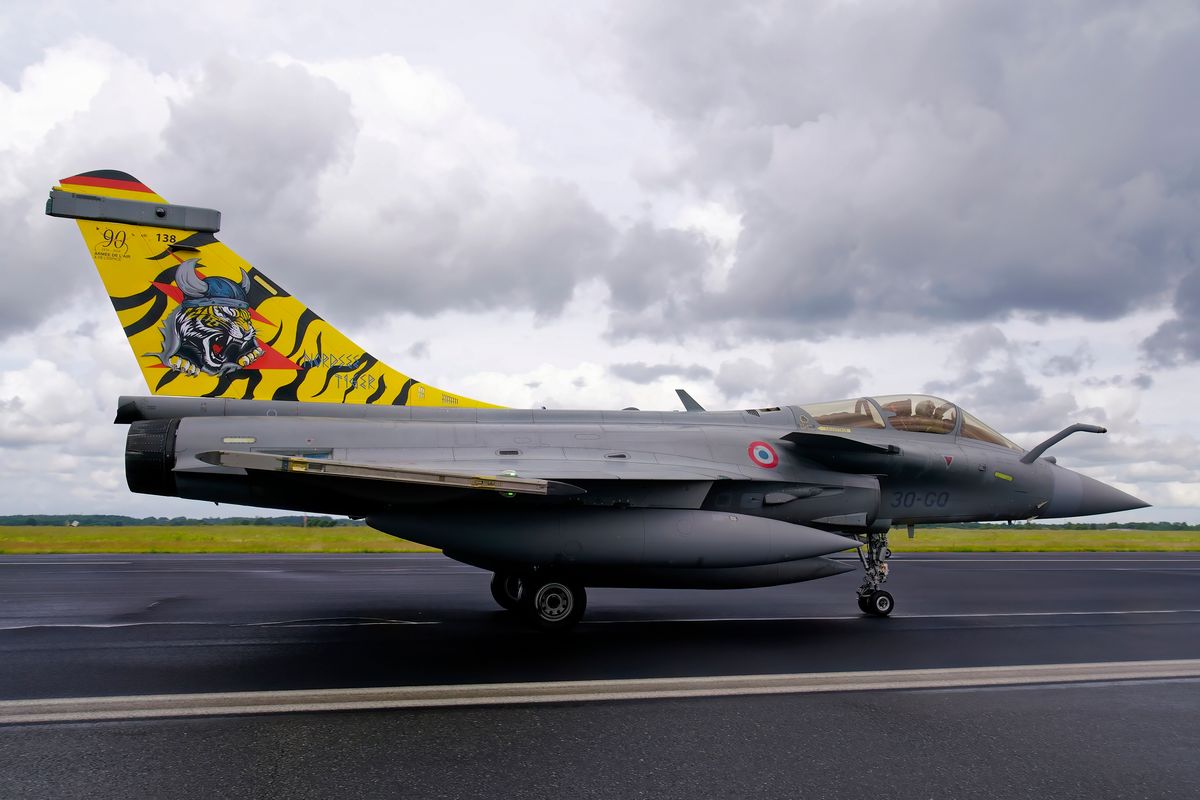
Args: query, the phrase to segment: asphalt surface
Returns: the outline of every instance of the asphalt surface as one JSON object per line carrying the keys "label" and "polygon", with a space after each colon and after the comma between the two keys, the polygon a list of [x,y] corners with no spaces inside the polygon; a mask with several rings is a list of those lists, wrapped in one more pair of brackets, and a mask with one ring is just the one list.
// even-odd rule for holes
{"label": "asphalt surface", "polygon": [[[527,629],[491,602],[486,574],[436,556],[0,556],[0,700],[111,695],[868,670],[1200,658],[1200,554],[897,555],[888,587],[898,600],[889,620],[862,617],[854,605],[855,573],[794,586],[729,592],[592,590],[586,619],[572,635],[553,639]],[[306,714],[0,727],[0,797],[315,797],[332,796],[477,797],[797,797],[1020,797],[1195,797],[1200,771],[1200,681],[1179,680],[957,690],[886,691],[481,708]]]}

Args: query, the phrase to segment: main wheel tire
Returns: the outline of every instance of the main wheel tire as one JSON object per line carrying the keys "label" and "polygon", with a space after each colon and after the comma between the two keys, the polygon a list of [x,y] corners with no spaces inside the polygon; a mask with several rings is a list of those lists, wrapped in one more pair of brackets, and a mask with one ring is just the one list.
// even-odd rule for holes
{"label": "main wheel tire", "polygon": [[520,608],[527,620],[540,629],[547,631],[564,631],[573,627],[582,617],[586,608],[587,597],[585,588],[579,584],[554,578],[524,580],[520,597]]}
{"label": "main wheel tire", "polygon": [[490,587],[493,598],[502,608],[512,611],[518,609],[522,582],[518,576],[504,573],[495,573],[492,579]]}
{"label": "main wheel tire", "polygon": [[857,598],[857,603],[860,610],[864,613],[869,613],[869,595],[859,595]]}
{"label": "main wheel tire", "polygon": [[889,616],[894,607],[894,601],[891,595],[885,591],[880,590],[872,592],[868,597],[866,612],[874,616],[883,617]]}

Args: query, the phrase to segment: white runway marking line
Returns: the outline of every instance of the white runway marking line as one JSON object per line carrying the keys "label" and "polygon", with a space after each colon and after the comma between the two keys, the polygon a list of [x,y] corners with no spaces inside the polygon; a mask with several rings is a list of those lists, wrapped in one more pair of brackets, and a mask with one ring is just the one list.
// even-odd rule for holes
{"label": "white runway marking line", "polygon": [[[245,622],[219,621],[155,621],[99,623],[27,623],[15,625],[0,625],[0,631],[48,629],[109,629],[180,626],[290,628],[317,627],[396,626],[439,625],[442,621],[375,618],[356,619],[304,619]],[[1104,611],[1052,611],[911,615],[893,614],[892,619],[918,620],[923,619],[1054,617],[1200,614],[1200,609],[1183,609]],[[825,621],[845,621],[868,620],[866,616],[860,614],[829,616],[664,618],[582,620],[581,625],[774,622]]]}
{"label": "white runway marking line", "polygon": [[0,631],[48,629],[118,629],[123,628],[179,626],[262,627],[296,628],[303,627],[339,627],[393,625],[438,625],[440,621],[424,621],[378,618],[363,618],[361,619],[303,619],[248,622],[195,621],[158,621],[103,623],[33,623],[5,626],[0,626]]}
{"label": "white runway marking line", "polygon": [[0,566],[50,566],[73,565],[129,565],[134,562],[131,561],[88,560],[84,561],[0,561]]}
{"label": "white runway marking line", "polygon": [[[1189,614],[1200,613],[1200,609],[1164,609],[1160,610],[1060,611],[931,614],[923,615],[892,614],[889,619],[933,619],[1031,617],[1082,616],[1150,615],[1163,614]],[[617,624],[727,622],[815,621],[865,620],[869,619],[865,614],[852,615],[824,616],[758,617],[663,618],[595,620],[583,620],[578,624]]]}
{"label": "white runway marking line", "polygon": [[[1118,554],[1105,554],[1098,557],[1077,557],[1073,558],[1053,557],[1042,558],[1000,557],[955,557],[935,558],[907,556],[897,553],[890,558],[895,561],[935,563],[948,563],[967,562],[971,563],[998,562],[1031,563],[1082,563],[1101,564],[1118,562],[1127,563],[1153,562],[1158,563],[1200,563],[1200,558],[1183,557],[1179,558],[1128,558]],[[836,560],[858,563],[856,559],[840,557],[830,557]]]}
{"label": "white runway marking line", "polygon": [[275,691],[0,701],[0,724],[129,720],[181,717],[504,705],[816,693],[1009,686],[1047,684],[1200,678],[1200,659],[846,672],[491,684]]}

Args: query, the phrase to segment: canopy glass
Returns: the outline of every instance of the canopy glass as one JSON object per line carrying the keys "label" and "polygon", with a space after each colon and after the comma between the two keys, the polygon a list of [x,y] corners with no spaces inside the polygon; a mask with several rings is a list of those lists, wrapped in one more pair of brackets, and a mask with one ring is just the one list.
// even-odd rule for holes
{"label": "canopy glass", "polygon": [[913,394],[881,396],[870,398],[864,397],[803,405],[800,409],[801,422],[811,422],[824,428],[864,429],[880,429],[889,428],[899,431],[951,435],[956,433],[961,438],[985,442],[1021,452],[1021,448],[975,417],[948,401],[934,396]]}

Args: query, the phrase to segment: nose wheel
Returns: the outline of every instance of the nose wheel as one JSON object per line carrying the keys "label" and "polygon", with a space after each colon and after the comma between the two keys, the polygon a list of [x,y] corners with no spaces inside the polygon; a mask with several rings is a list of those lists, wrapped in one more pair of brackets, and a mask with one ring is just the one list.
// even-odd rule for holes
{"label": "nose wheel", "polygon": [[894,606],[894,601],[889,592],[878,590],[858,597],[858,606],[864,613],[881,617],[888,616]]}
{"label": "nose wheel", "polygon": [[880,588],[888,577],[888,562],[891,552],[888,546],[887,531],[882,532],[867,533],[865,545],[859,548],[859,556],[864,568],[864,580],[857,592],[858,606],[862,612],[873,616],[885,617],[891,614],[894,607],[894,600],[890,594]]}

